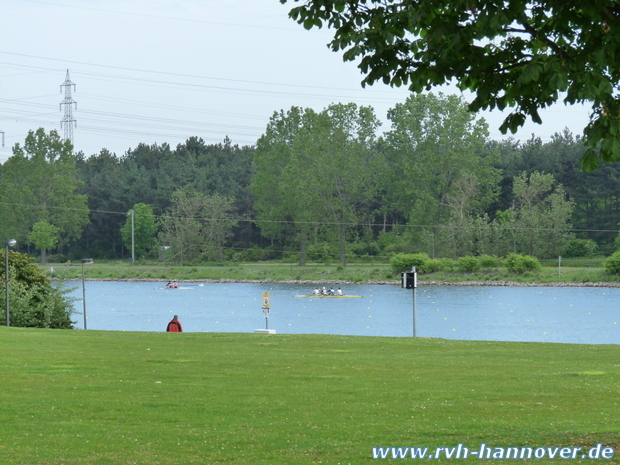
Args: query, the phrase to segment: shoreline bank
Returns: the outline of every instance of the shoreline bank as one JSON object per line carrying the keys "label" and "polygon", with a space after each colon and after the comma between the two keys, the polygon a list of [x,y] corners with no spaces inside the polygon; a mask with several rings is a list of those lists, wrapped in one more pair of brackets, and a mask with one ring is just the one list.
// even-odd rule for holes
{"label": "shoreline bank", "polygon": [[[455,282],[427,280],[418,280],[418,287],[431,286],[480,286],[503,287],[585,287],[620,288],[620,282],[559,282],[537,283],[525,283],[513,281],[471,281]],[[375,280],[360,282],[345,280],[283,280],[261,279],[234,279],[222,278],[220,279],[195,279],[191,280],[183,279],[177,279],[176,282],[183,283],[222,283],[229,284],[240,283],[273,284],[316,285],[316,286],[331,285],[386,285],[401,286],[400,280]],[[122,279],[108,278],[85,278],[85,281],[136,282],[165,282],[166,280],[151,278],[126,278]],[[78,282],[82,279],[72,278],[74,279],[66,279],[67,282]],[[57,281],[56,277],[51,279]]]}

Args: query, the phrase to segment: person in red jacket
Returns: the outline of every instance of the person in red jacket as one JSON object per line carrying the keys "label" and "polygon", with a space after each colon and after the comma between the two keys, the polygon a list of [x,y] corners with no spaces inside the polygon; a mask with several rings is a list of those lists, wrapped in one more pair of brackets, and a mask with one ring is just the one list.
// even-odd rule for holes
{"label": "person in red jacket", "polygon": [[183,332],[183,329],[181,324],[178,320],[178,315],[174,315],[173,319],[168,323],[166,331],[169,332]]}

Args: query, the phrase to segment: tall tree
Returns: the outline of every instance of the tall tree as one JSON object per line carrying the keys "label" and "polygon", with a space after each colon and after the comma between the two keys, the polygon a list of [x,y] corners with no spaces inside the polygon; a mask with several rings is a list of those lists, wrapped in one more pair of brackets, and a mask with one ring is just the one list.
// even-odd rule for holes
{"label": "tall tree", "polygon": [[398,104],[388,112],[388,117],[392,122],[392,129],[385,134],[385,145],[390,163],[391,173],[387,181],[386,194],[395,208],[401,211],[411,226],[410,235],[415,243],[421,244],[428,243],[431,236],[435,240],[455,240],[447,237],[442,238],[442,225],[453,224],[456,228],[469,215],[482,213],[487,205],[495,199],[499,173],[492,165],[494,158],[485,145],[488,134],[485,120],[476,120],[468,110],[463,100],[455,96],[435,95],[431,93],[410,96],[404,103]]}
{"label": "tall tree", "polygon": [[232,211],[234,200],[215,194],[211,196],[207,196],[189,189],[175,191],[172,195],[172,207],[160,219],[161,231],[159,239],[161,245],[171,247],[173,255],[181,264],[185,262],[199,259],[216,260],[222,260],[225,243],[237,221]]}
{"label": "tall tree", "polygon": [[592,104],[591,120],[584,130],[585,140],[589,147],[582,159],[584,168],[593,169],[602,161],[620,161],[620,56],[616,52],[620,47],[620,5],[614,0],[594,0],[586,2],[553,0],[476,0],[302,0],[302,5],[292,9],[289,15],[307,29],[326,25],[334,30],[334,38],[330,44],[333,51],[344,50],[344,60],[359,60],[359,67],[365,75],[363,85],[381,81],[396,86],[407,85],[414,93],[455,80],[461,89],[474,91],[476,96],[469,106],[473,110],[514,108],[500,128],[505,133],[509,130],[515,132],[529,116],[534,122],[542,122],[538,111],[561,99],[568,104],[587,102]]}
{"label": "tall tree", "polygon": [[[176,147],[174,155],[163,167],[161,177],[173,171],[177,166],[181,165],[192,174],[178,181],[174,181],[174,189],[187,185],[192,186],[195,190],[208,196],[218,194],[223,197],[234,199],[233,209],[240,218],[249,219],[253,217],[253,207],[254,199],[251,193],[250,186],[253,170],[252,162],[254,151],[254,147],[234,145],[230,138],[226,137],[222,143],[207,145],[202,138],[191,137],[183,144]],[[253,237],[252,221],[240,221],[234,228],[235,243],[242,247],[248,247]]]}
{"label": "tall tree", "polygon": [[[305,264],[304,247],[309,234],[320,231],[333,234],[339,246],[341,264],[346,264],[346,243],[349,230],[360,222],[363,208],[370,204],[375,192],[375,173],[372,169],[376,131],[379,123],[371,107],[358,107],[354,104],[333,104],[320,113],[308,109],[304,111],[294,108],[286,115],[282,113],[271,120],[266,133],[259,141],[257,151],[256,176],[253,184],[261,219],[291,220],[300,246],[300,263]],[[267,230],[282,230],[282,224],[274,227],[267,223]]]}
{"label": "tall tree", "polygon": [[270,119],[264,134],[257,140],[257,146],[254,156],[254,174],[252,178],[250,188],[256,200],[254,206],[258,219],[258,224],[263,235],[272,240],[280,240],[298,234],[291,225],[292,218],[290,208],[285,201],[288,197],[286,190],[281,188],[281,182],[286,168],[291,162],[293,142],[304,125],[304,120],[312,116],[306,113],[314,113],[297,107],[293,107],[286,112],[282,111],[274,113]]}
{"label": "tall tree", "polygon": [[53,248],[58,242],[58,235],[59,229],[56,227],[44,221],[41,221],[34,224],[30,237],[30,241],[34,244],[37,249],[41,250],[41,263],[43,264],[47,263],[46,252],[49,249]]}
{"label": "tall tree", "polygon": [[92,256],[103,258],[117,258],[121,256],[123,245],[120,232],[125,218],[125,214],[133,203],[126,203],[124,191],[126,189],[125,178],[126,171],[122,168],[119,158],[114,154],[103,148],[100,153],[87,158],[79,157],[77,165],[83,185],[79,191],[88,197],[88,204],[90,211],[90,223],[85,230],[83,238],[73,248],[73,252],[69,257],[78,258]]}
{"label": "tall tree", "polygon": [[[499,212],[496,222],[497,243],[502,254],[511,251],[515,253],[523,253],[543,258],[547,258],[560,255],[566,242],[573,237],[571,219],[574,202],[568,198],[561,185],[557,185],[553,175],[536,172],[528,175],[525,171],[514,179],[513,195],[514,199],[513,206],[504,212]],[[508,240],[501,244],[501,237]]]}
{"label": "tall tree", "polygon": [[81,185],[76,168],[76,157],[72,152],[73,148],[69,141],[61,139],[56,131],[52,131],[48,134],[41,128],[34,132],[30,131],[22,148],[18,143],[13,148],[13,155],[4,163],[0,183],[0,211],[3,221],[1,227],[4,231],[5,237],[14,237],[21,242],[27,242],[32,226],[39,221],[46,221],[59,229],[60,245],[64,245],[79,238],[88,221],[87,197],[76,192]]}
{"label": "tall tree", "polygon": [[132,246],[132,237],[134,246],[135,253],[138,258],[145,258],[157,245],[157,227],[155,218],[153,214],[153,210],[151,206],[143,203],[136,203],[132,209],[133,213],[128,213],[126,222],[121,230],[121,234],[125,247],[130,250]]}

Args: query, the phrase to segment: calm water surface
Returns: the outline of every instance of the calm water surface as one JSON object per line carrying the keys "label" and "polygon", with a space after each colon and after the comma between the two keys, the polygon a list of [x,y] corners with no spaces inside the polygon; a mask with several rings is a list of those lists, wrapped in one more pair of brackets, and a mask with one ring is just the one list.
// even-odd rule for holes
{"label": "calm water surface", "polygon": [[[263,291],[271,295],[271,310],[268,326],[281,334],[299,334],[312,333],[352,335],[410,337],[413,332],[413,291],[394,286],[351,285],[342,287],[346,295],[362,295],[362,298],[332,299],[296,298],[295,295],[309,294],[313,286],[261,284],[218,284],[188,285],[189,289],[166,290],[157,288],[163,284],[153,283],[86,281],[87,328],[93,330],[162,331],[173,315],[178,314],[185,330],[191,332],[250,332],[266,326],[261,308]],[[614,288],[421,286],[416,290],[417,336],[472,340],[528,341],[607,344],[620,344],[620,289]],[[75,297],[77,328],[84,328],[81,282],[71,295]]]}

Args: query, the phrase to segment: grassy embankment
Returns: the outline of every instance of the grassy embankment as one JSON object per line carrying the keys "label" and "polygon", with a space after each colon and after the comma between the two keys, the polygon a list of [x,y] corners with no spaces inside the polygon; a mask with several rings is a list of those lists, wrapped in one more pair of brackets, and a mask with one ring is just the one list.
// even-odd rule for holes
{"label": "grassy embankment", "polygon": [[[350,464],[373,463],[371,447],[404,446],[453,447],[459,443],[476,450],[481,446],[564,446],[589,448],[599,443],[615,447],[616,455],[612,460],[575,460],[571,463],[620,463],[619,414],[620,374],[618,346],[458,341],[431,339],[331,336],[185,333],[181,334],[22,329],[0,327],[0,349],[4,355],[1,378],[0,464],[96,464],[105,465],[128,464],[158,465],[177,464]],[[528,461],[541,464],[558,462],[558,458]],[[492,461],[497,464],[515,463],[510,459]]]}
{"label": "grassy embankment", "polygon": [[[213,264],[209,266],[177,266],[170,264],[139,262],[134,265],[111,261],[99,261],[83,268],[87,279],[127,279],[174,280],[204,280],[209,279],[286,281],[287,280],[333,281],[361,283],[378,281],[398,283],[398,278],[391,270],[388,263],[375,263],[369,264],[353,263],[344,267],[337,264],[310,264],[303,267],[290,263],[273,262]],[[564,259],[561,267],[558,271],[557,260],[546,260],[541,263],[545,266],[542,271],[517,275],[504,269],[481,270],[474,273],[444,272],[418,275],[421,281],[463,282],[468,281],[511,281],[524,283],[589,282],[605,282],[616,283],[620,281],[619,276],[607,274],[602,267],[603,257],[592,259]],[[82,268],[80,264],[72,264],[49,264],[43,267],[45,274],[50,275],[50,267],[54,267],[54,276],[70,279],[81,279]]]}

